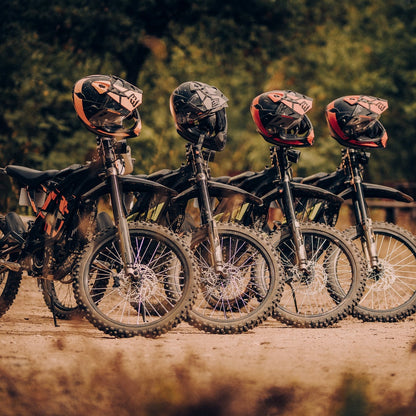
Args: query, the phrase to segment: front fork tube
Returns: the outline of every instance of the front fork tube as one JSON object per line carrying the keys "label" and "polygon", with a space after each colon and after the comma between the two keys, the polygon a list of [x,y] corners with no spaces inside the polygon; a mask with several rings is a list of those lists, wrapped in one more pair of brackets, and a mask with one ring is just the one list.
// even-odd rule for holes
{"label": "front fork tube", "polygon": [[128,223],[124,210],[116,169],[112,168],[108,170],[111,190],[111,200],[115,222],[118,231],[118,235],[120,243],[121,255],[124,265],[125,273],[130,276],[134,276],[134,260],[132,255],[132,251]]}
{"label": "front fork tube", "polygon": [[356,189],[357,198],[353,202],[353,207],[355,214],[357,222],[362,228],[364,236],[363,250],[366,255],[372,270],[378,270],[380,267],[373,228],[371,219],[368,215],[367,208],[364,201],[364,194],[363,194],[361,178],[359,176],[355,176],[354,181],[354,185]]}
{"label": "front fork tube", "polygon": [[292,234],[297,256],[298,266],[300,270],[306,271],[307,267],[307,258],[306,251],[299,223],[296,217],[291,189],[290,185],[290,181],[289,177],[285,175],[282,183],[284,196],[283,201],[285,213],[284,213]]}
{"label": "front fork tube", "polygon": [[199,185],[199,203],[203,221],[207,226],[208,237],[211,249],[210,253],[214,267],[216,273],[223,273],[223,259],[219,236],[216,222],[213,217],[211,208],[206,175],[203,171],[197,173],[196,179]]}
{"label": "front fork tube", "polygon": [[214,266],[215,273],[223,273],[223,258],[218,231],[215,220],[212,219],[208,221],[208,235],[211,248],[212,248],[211,253]]}

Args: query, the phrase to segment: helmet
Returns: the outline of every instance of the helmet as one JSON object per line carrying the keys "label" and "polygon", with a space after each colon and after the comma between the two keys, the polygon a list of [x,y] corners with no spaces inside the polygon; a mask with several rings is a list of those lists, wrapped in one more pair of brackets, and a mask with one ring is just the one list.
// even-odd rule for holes
{"label": "helmet", "polygon": [[388,137],[383,126],[378,119],[382,113],[388,108],[388,103],[386,100],[374,97],[362,95],[352,95],[339,98],[327,105],[325,113],[327,122],[329,127],[331,136],[337,140],[340,144],[350,147],[385,148]]}
{"label": "helmet", "polygon": [[201,82],[193,81],[189,81],[181,84],[172,92],[170,99],[170,111],[175,121],[177,132],[185,139],[193,143],[197,143],[201,135],[205,136],[203,146],[209,149],[219,151],[223,150],[225,146],[227,138],[227,121],[225,108],[229,105],[227,104],[228,98],[219,90],[215,87]]}
{"label": "helmet", "polygon": [[141,130],[141,121],[138,108],[142,101],[142,91],[138,88],[124,80],[115,76],[99,75],[92,75],[81,79],[75,83],[72,93],[73,103],[78,116],[88,129],[99,136],[104,136],[113,137],[121,139],[129,138],[138,136]]}
{"label": "helmet", "polygon": [[312,107],[312,99],[306,96],[296,92],[288,90],[273,90],[275,91],[264,92],[253,99],[250,109],[253,119],[257,127],[257,131],[263,136],[265,140],[275,145],[298,146],[312,146],[314,138],[314,133],[312,125],[305,113]]}

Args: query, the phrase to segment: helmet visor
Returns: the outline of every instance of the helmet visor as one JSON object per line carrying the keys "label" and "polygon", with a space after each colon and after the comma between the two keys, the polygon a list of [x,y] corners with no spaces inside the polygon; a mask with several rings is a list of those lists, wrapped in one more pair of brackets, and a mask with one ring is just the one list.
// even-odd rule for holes
{"label": "helmet visor", "polygon": [[133,114],[128,114],[127,117],[119,112],[108,109],[102,109],[90,118],[90,123],[98,128],[103,128],[108,129],[114,131],[121,129],[129,129],[133,128],[136,124],[140,117],[138,111],[134,111]]}
{"label": "helmet visor", "polygon": [[107,109],[102,109],[102,110],[93,115],[90,119],[91,124],[97,127],[110,127],[108,128],[121,127],[122,123],[124,117],[118,112]]}
{"label": "helmet visor", "polygon": [[345,127],[345,131],[348,135],[356,137],[361,135],[372,128],[377,122],[379,117],[372,117],[359,115],[353,117],[346,123]]}
{"label": "helmet visor", "polygon": [[282,130],[287,131],[295,129],[301,122],[302,118],[294,118],[292,111],[291,115],[279,114],[273,117],[267,124],[266,129],[268,133],[272,134],[276,134],[282,131]]}
{"label": "helmet visor", "polygon": [[180,124],[188,124],[192,125],[196,123],[203,115],[204,114],[191,105],[185,104],[187,105],[182,105],[182,106],[179,111],[176,111],[176,122]]}

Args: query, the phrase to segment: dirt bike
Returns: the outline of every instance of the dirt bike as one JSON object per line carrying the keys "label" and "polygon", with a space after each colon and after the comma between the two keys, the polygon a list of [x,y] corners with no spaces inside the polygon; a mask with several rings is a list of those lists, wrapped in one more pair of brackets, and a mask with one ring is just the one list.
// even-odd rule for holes
{"label": "dirt bike", "polygon": [[[351,313],[353,308],[359,301],[363,293],[365,284],[365,271],[362,258],[359,251],[348,238],[330,226],[306,221],[307,217],[310,213],[308,201],[318,199],[328,205],[328,214],[341,206],[343,199],[330,191],[307,184],[299,183],[293,180],[291,165],[298,162],[300,151],[284,146],[271,146],[270,151],[271,166],[260,172],[245,172],[234,177],[221,177],[216,180],[220,182],[231,184],[261,197],[264,205],[256,206],[247,202],[231,209],[220,204],[216,209],[215,214],[224,221],[237,222],[269,232],[285,271],[285,289],[276,311],[276,317],[291,325],[299,326],[320,327],[331,325]],[[271,217],[275,207],[280,209],[282,216],[277,220]]]}
{"label": "dirt bike", "polygon": [[[112,138],[97,136],[97,157],[89,164],[72,166],[62,171],[37,171],[18,166],[8,165],[3,171],[21,185],[28,200],[37,212],[35,220],[26,227],[20,216],[13,212],[9,213],[4,217],[5,231],[0,243],[0,273],[2,285],[0,314],[4,314],[13,302],[18,291],[23,272],[27,272],[29,276],[55,282],[73,283],[76,300],[90,322],[103,332],[119,337],[127,337],[136,335],[155,336],[167,331],[177,324],[184,318],[194,299],[195,291],[194,267],[192,258],[187,247],[172,232],[154,224],[127,223],[125,212],[125,202],[132,192],[161,193],[168,197],[176,194],[171,189],[148,180],[128,175],[119,175],[119,161],[122,154],[126,154],[126,140],[116,141]],[[116,226],[107,227],[95,236],[98,200],[103,197],[109,197]],[[149,298],[155,303],[155,298],[163,306],[151,314],[147,308]],[[165,282],[174,279],[181,281],[173,288]],[[79,274],[73,274],[74,266]]]}
{"label": "dirt bike", "polygon": [[162,201],[157,197],[139,196],[136,203],[131,210],[129,218],[157,222],[167,226],[184,239],[188,240],[199,270],[199,280],[200,290],[188,318],[190,324],[207,332],[228,334],[244,332],[258,325],[271,315],[280,298],[283,282],[281,278],[283,272],[274,251],[262,233],[234,224],[218,224],[213,217],[213,204],[215,200],[229,199],[248,200],[255,205],[261,203],[260,199],[242,190],[232,186],[215,182],[210,179],[209,163],[210,153],[202,149],[204,137],[202,134],[198,143],[186,145],[186,164],[175,170],[164,169],[144,177],[176,189],[179,194],[168,201]]}
{"label": "dirt bike", "polygon": [[[363,174],[370,157],[370,153],[355,148],[344,148],[342,152],[342,158],[339,168],[330,174],[321,172],[299,180],[303,184],[311,184],[335,193],[343,199],[351,202],[355,220],[355,225],[345,230],[344,234],[361,246],[366,259],[368,279],[364,295],[360,302],[354,309],[354,315],[365,321],[396,321],[402,319],[416,311],[416,239],[410,232],[392,223],[380,222],[372,222],[370,213],[366,200],[372,198],[392,200],[409,203],[414,201],[412,197],[396,189],[390,187],[369,183],[363,181]],[[311,221],[336,225],[340,209],[327,201],[306,197],[298,207],[299,212],[309,216]]]}
{"label": "dirt bike", "polygon": [[[29,207],[32,212],[29,220],[22,223],[16,213],[7,215],[7,223],[5,215],[0,217],[0,242],[9,239],[8,235],[14,231],[11,230],[20,228],[22,232],[16,233],[16,237],[23,236],[34,224],[33,219],[39,214],[47,195],[56,188],[57,184],[75,171],[83,167],[79,165],[73,165],[62,170],[51,170],[41,171],[17,165],[9,165],[1,171],[14,180],[20,188],[19,206]],[[66,266],[60,263],[60,267],[57,271],[56,279],[37,278],[37,283],[46,304],[52,313],[56,327],[57,325],[56,319],[69,319],[80,314],[80,310],[73,295],[72,284],[71,266],[73,262],[73,256],[68,256]],[[6,312],[11,305],[17,293],[20,283],[19,279],[8,279],[3,272],[0,284],[0,316]],[[112,225],[113,223],[109,215],[104,211],[96,214],[94,231],[99,231]],[[77,241],[74,246],[81,245],[83,241]],[[68,272],[65,276],[61,272]]]}

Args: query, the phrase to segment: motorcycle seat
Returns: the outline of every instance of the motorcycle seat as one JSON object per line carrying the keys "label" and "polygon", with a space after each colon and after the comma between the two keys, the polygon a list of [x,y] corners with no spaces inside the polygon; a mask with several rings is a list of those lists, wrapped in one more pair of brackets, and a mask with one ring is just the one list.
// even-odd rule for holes
{"label": "motorcycle seat", "polygon": [[222,176],[218,177],[212,178],[213,181],[219,183],[225,183],[225,184],[229,182],[230,178],[230,176]]}
{"label": "motorcycle seat", "polygon": [[161,169],[161,170],[154,172],[148,175],[147,176],[146,178],[150,180],[156,181],[163,177],[164,177],[174,172],[175,171],[173,171],[169,169]]}
{"label": "motorcycle seat", "polygon": [[300,180],[301,183],[310,184],[314,184],[315,182],[328,176],[329,174],[325,172],[320,172],[313,174]]}
{"label": "motorcycle seat", "polygon": [[229,179],[228,183],[234,185],[234,186],[238,186],[240,184],[245,180],[257,174],[255,173],[257,172],[247,171],[240,174],[234,176]]}
{"label": "motorcycle seat", "polygon": [[55,177],[60,171],[58,170],[49,170],[41,171],[29,168],[23,166],[13,165],[8,165],[5,169],[6,173],[17,181],[21,185],[23,185],[31,187],[35,187],[44,182]]}

